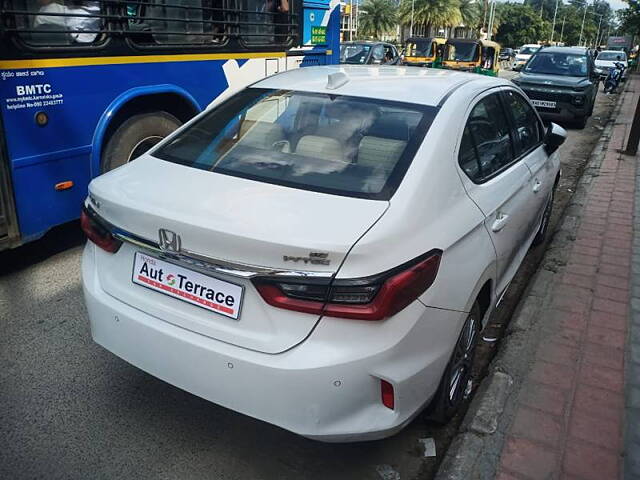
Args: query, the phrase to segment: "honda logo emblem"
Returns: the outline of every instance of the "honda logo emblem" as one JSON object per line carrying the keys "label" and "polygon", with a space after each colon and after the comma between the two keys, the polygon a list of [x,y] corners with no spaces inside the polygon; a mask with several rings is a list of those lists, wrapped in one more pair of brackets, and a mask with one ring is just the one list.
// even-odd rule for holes
{"label": "honda logo emblem", "polygon": [[159,229],[159,247],[162,251],[171,252],[179,252],[181,249],[181,239],[179,235],[172,231],[165,229]]}

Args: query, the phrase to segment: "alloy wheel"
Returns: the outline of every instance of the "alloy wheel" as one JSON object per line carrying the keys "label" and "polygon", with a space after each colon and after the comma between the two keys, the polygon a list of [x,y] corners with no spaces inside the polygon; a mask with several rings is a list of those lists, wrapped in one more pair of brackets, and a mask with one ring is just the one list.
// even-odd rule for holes
{"label": "alloy wheel", "polygon": [[461,402],[468,394],[468,382],[470,378],[478,332],[477,322],[472,314],[467,319],[457,343],[455,347],[447,390],[449,403],[453,406]]}

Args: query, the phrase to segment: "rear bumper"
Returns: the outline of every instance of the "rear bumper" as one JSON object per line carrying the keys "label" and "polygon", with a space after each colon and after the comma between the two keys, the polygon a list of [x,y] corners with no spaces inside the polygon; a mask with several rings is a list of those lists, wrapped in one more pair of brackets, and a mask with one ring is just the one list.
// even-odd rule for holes
{"label": "rear bumper", "polygon": [[[378,439],[394,434],[418,414],[434,394],[466,313],[427,308],[417,301],[384,323],[324,318],[304,342],[280,354],[265,354],[221,342],[168,323],[111,297],[101,289],[94,263],[94,246],[89,242],[84,252],[82,269],[84,290],[93,339],[108,350],[135,366],[169,383],[222,406],[276,425],[303,436],[324,441],[349,441]],[[395,410],[390,410],[380,402],[380,379],[392,383],[395,393]]]}

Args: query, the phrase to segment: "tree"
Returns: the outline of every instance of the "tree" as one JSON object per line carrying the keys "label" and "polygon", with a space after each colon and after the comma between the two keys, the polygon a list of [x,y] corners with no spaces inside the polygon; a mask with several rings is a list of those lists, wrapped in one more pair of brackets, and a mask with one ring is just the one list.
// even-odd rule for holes
{"label": "tree", "polygon": [[542,40],[545,40],[549,30],[546,22],[540,18],[539,11],[535,11],[531,6],[523,4],[509,3],[501,4],[499,15],[501,20],[496,34],[496,41],[504,46],[515,47],[528,43],[536,43]]}
{"label": "tree", "polygon": [[475,0],[460,0],[459,6],[462,22],[465,26],[470,27],[477,27],[481,22],[481,12],[480,3]]}
{"label": "tree", "polygon": [[629,6],[625,9],[619,11],[618,15],[620,22],[620,33],[632,35],[640,35],[640,0],[624,0]]}
{"label": "tree", "polygon": [[[556,0],[525,0],[523,4],[530,6],[534,12],[536,12],[538,16],[540,16],[541,6],[542,8],[542,18],[547,20],[552,19],[555,9],[556,4]],[[562,3],[562,1],[559,2]]]}
{"label": "tree", "polygon": [[391,30],[397,25],[397,9],[392,0],[366,0],[361,6],[359,21],[359,28],[362,33],[366,35],[370,35],[377,39],[379,39],[383,33]]}
{"label": "tree", "polygon": [[460,0],[403,0],[400,6],[400,19],[404,25],[409,25],[411,21],[412,1],[413,1],[413,20],[414,25],[423,25],[428,28],[432,26],[439,27],[454,27],[460,25],[463,21],[460,9]]}

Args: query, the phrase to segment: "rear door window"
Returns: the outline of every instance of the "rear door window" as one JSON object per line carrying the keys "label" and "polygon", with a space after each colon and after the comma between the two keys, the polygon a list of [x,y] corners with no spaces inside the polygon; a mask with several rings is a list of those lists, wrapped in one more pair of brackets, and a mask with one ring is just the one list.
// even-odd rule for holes
{"label": "rear door window", "polygon": [[437,111],[437,107],[431,107],[361,98],[300,92],[249,88],[204,115],[155,151],[153,155],[165,160],[212,172],[303,189],[356,197],[387,200],[392,196],[401,181]]}
{"label": "rear door window", "polygon": [[[514,153],[509,124],[497,93],[491,94],[481,100],[474,106],[466,123],[459,153],[458,160],[461,167],[470,179],[477,183],[483,182],[509,166],[514,161]],[[473,162],[474,156],[476,161],[475,166]]]}
{"label": "rear door window", "polygon": [[539,145],[542,140],[542,127],[537,115],[527,101],[518,93],[509,89],[505,94],[505,100],[507,109],[509,110],[514,121],[515,133],[515,144],[516,156],[527,152],[533,148]]}

